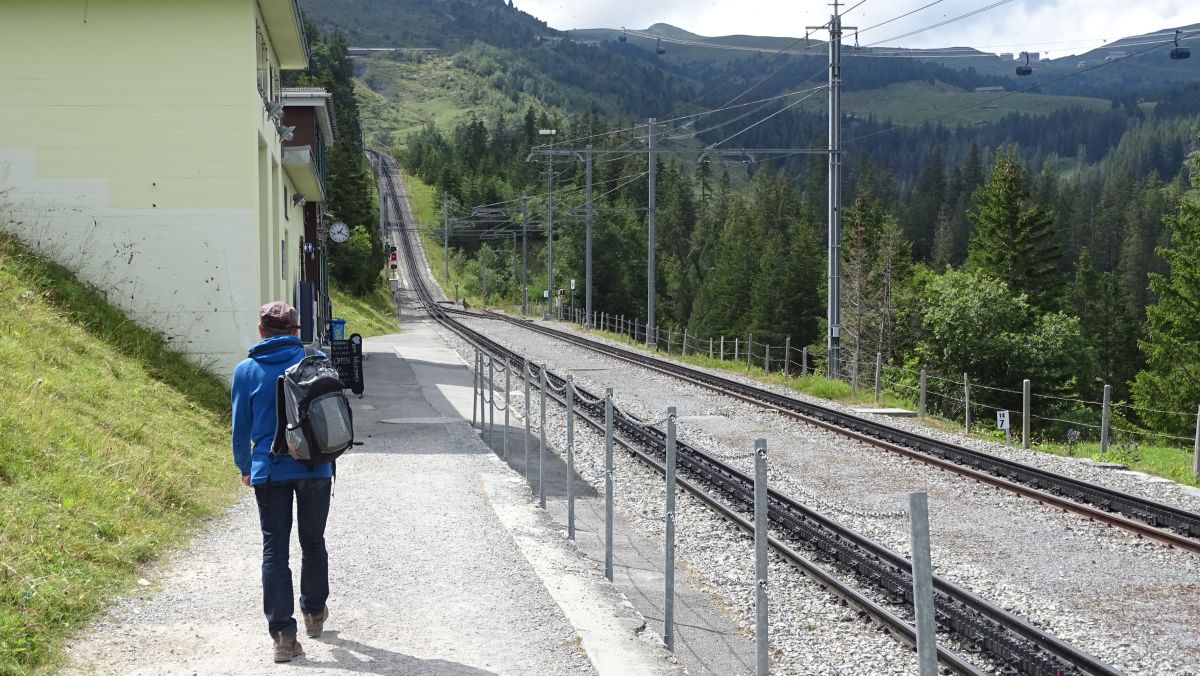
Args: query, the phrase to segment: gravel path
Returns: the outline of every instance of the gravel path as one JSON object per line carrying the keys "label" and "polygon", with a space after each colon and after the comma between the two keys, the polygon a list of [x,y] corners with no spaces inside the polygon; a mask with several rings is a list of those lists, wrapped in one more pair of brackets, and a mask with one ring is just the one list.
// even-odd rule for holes
{"label": "gravel path", "polygon": [[[929,491],[936,573],[1028,618],[1129,673],[1182,674],[1200,670],[1200,603],[1197,599],[1200,559],[1127,534],[966,480],[679,381],[497,321],[473,320],[470,325],[558,372],[573,372],[579,385],[595,393],[612,386],[623,409],[652,421],[663,418],[667,404],[679,408],[679,438],[720,453],[735,454],[751,450],[754,437],[767,437],[773,466],[789,477],[784,491],[903,554],[909,550],[905,518],[861,516],[863,512],[893,512],[903,508],[908,491]],[[726,546],[707,540],[696,550],[684,545],[691,567],[710,572],[714,589],[724,592],[735,610],[745,611],[746,592],[743,583],[723,582],[732,574],[745,583],[749,576],[748,539],[735,538]],[[1107,485],[1193,509],[1194,499],[1175,487],[1091,468],[1070,460],[1004,448],[1003,453],[1059,470],[1059,464],[1086,481],[1092,474]],[[819,634],[830,619],[810,606],[822,603],[819,594],[787,601],[789,607],[801,609],[794,622]],[[823,653],[866,656],[871,650],[839,630],[834,641],[819,646]],[[657,516],[654,480],[634,492],[647,495],[645,514]],[[681,528],[685,539],[718,527]],[[788,654],[804,665],[813,661],[804,657],[801,645]],[[852,660],[846,670],[876,672]],[[740,540],[746,548],[738,553],[726,550]],[[654,528],[662,519],[647,518],[645,527]],[[697,518],[681,508],[681,517]]]}
{"label": "gravel path", "polygon": [[[66,674],[227,674],[274,673],[293,668],[321,674],[353,673],[470,676],[489,674],[596,674],[595,664],[638,663],[635,669],[608,669],[607,673],[672,673],[675,668],[632,630],[645,623],[616,594],[604,593],[601,574],[557,533],[557,527],[530,503],[523,482],[489,450],[458,412],[470,394],[470,374],[444,347],[438,355],[431,335],[411,326],[403,335],[367,340],[366,398],[352,398],[357,436],[366,443],[340,459],[327,536],[330,558],[331,618],[321,639],[300,638],[307,655],[290,665],[272,665],[259,583],[261,540],[253,497],[249,491],[220,519],[214,519],[187,547],[146,571],[142,591],[117,601],[102,619],[68,643]],[[409,341],[420,357],[396,359],[402,340]],[[293,530],[291,570],[298,577],[299,551]]]}

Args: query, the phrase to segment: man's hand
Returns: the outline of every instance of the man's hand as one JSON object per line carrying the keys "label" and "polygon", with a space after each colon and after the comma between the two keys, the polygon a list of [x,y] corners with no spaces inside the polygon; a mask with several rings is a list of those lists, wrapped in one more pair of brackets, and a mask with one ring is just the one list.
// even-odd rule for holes
{"label": "man's hand", "polygon": [[250,487],[251,485],[251,478],[252,477],[243,475],[241,478],[241,480],[244,486]]}

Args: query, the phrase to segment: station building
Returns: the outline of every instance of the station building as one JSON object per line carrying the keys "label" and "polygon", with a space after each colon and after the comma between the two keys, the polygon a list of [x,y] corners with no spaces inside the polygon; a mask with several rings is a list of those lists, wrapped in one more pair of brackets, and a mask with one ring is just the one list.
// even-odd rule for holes
{"label": "station building", "polygon": [[[304,281],[316,282],[306,265],[321,247],[317,206],[324,198],[321,140],[297,138],[301,123],[288,124],[280,72],[307,68],[308,49],[296,0],[206,0],[202,2],[164,2],[160,0],[90,0],[86,2],[0,1],[0,138],[0,225],[35,250],[65,265],[142,325],[161,333],[179,350],[225,377],[257,336],[257,308],[266,301],[282,298],[302,308],[310,325],[315,323],[312,289],[301,304]],[[313,229],[306,229],[306,212],[313,211]],[[320,127],[317,113],[309,126]]]}

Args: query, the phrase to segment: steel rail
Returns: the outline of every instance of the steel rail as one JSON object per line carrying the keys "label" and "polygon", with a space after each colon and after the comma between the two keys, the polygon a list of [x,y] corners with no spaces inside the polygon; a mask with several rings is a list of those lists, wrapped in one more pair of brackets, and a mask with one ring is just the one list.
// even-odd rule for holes
{"label": "steel rail", "polygon": [[[973,645],[1023,674],[1112,674],[1119,673],[1087,653],[1061,641],[966,590],[935,576],[937,613],[945,626]],[[911,603],[910,564],[902,557],[771,489],[769,518],[791,536],[878,586],[895,604]],[[854,605],[911,644],[916,635],[912,626],[835,578],[779,540],[770,537],[775,550],[823,584],[827,584]],[[718,487],[724,494],[743,504],[743,509],[752,504],[753,479],[688,444],[679,443],[681,467]],[[450,317],[452,313],[434,301],[426,288],[406,232],[402,235],[405,253],[419,295],[429,315],[465,340],[495,354],[512,360],[522,369],[527,362],[522,356]],[[665,455],[665,439],[661,431],[648,426],[636,418],[614,408],[616,425],[627,435],[657,454]],[[684,487],[743,529],[752,532],[752,526],[732,509],[688,481]],[[580,389],[580,408],[587,423],[599,429],[600,399]],[[939,661],[959,673],[980,673],[976,667],[939,647]],[[663,471],[659,463],[623,440],[619,443],[658,471]],[[546,369],[552,387],[560,387],[567,381]],[[389,184],[392,200],[396,193],[390,172],[382,172]],[[531,370],[540,374],[541,368],[529,362]]]}
{"label": "steel rail", "polygon": [[631,363],[680,379],[715,392],[747,402],[860,441],[1097,521],[1122,528],[1139,536],[1200,555],[1200,514],[1092,484],[1059,474],[904,430],[702,371],[673,362],[489,311],[485,314],[465,313],[472,316],[499,319]]}

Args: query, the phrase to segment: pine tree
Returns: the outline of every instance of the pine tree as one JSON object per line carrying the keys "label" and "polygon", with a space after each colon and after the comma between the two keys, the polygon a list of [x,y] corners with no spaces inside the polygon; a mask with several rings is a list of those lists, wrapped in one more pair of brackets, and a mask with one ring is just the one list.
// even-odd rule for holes
{"label": "pine tree", "polygon": [[[1188,432],[1193,420],[1186,417],[1155,412],[1163,410],[1191,413],[1200,401],[1200,198],[1193,194],[1183,199],[1178,216],[1165,219],[1172,230],[1172,247],[1159,248],[1159,253],[1168,263],[1169,275],[1151,274],[1150,288],[1159,300],[1146,308],[1146,336],[1139,344],[1145,357],[1146,367],[1137,376],[1133,386],[1133,395],[1144,419],[1158,428],[1183,433]],[[1193,179],[1194,184],[1200,187],[1200,180]]]}
{"label": "pine tree", "polygon": [[1013,292],[1026,294],[1034,306],[1045,308],[1049,302],[1060,254],[1053,240],[1054,215],[1048,208],[1030,204],[1024,171],[1011,148],[997,155],[990,179],[973,193],[974,209],[967,215],[977,229],[969,244],[968,267],[988,273],[1005,282]]}

